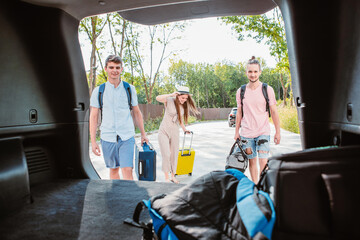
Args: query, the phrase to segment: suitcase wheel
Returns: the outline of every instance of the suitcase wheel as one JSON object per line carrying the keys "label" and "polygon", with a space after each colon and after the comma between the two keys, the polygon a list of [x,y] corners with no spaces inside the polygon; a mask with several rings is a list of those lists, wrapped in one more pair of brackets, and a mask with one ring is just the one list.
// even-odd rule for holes
{"label": "suitcase wheel", "polygon": [[189,173],[188,176],[192,176],[192,173]]}

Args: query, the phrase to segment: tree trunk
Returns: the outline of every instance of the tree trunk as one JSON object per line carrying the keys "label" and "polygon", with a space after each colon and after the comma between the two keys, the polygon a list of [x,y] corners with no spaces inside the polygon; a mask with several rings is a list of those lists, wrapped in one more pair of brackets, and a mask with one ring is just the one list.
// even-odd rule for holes
{"label": "tree trunk", "polygon": [[197,89],[197,94],[198,92],[197,97],[197,106],[200,107],[199,101],[200,97],[199,94],[199,89]]}
{"label": "tree trunk", "polygon": [[110,14],[107,14],[107,19],[109,30],[111,41],[113,49],[113,54],[115,55],[117,54],[115,41],[114,40],[111,27],[110,18]]}
{"label": "tree trunk", "polygon": [[147,103],[150,104],[151,102],[150,95],[149,97],[149,92],[150,92],[147,85],[147,80],[145,76],[142,77],[145,90]]}
{"label": "tree trunk", "polygon": [[206,97],[207,107],[210,108],[209,98],[208,89],[205,83]]}
{"label": "tree trunk", "polygon": [[287,104],[286,100],[287,96],[287,88],[285,86],[283,78],[283,73],[280,73],[280,81],[282,86],[283,92],[283,105],[286,106]]}
{"label": "tree trunk", "polygon": [[126,21],[127,20],[123,19],[123,23],[122,34],[122,38],[121,43],[120,50],[119,54],[122,59],[122,55],[124,46],[125,38],[126,25]]}
{"label": "tree trunk", "polygon": [[289,89],[285,88],[284,90],[284,94],[283,101],[284,106],[287,106],[287,90]]}
{"label": "tree trunk", "polygon": [[91,96],[92,92],[96,85],[96,27],[97,17],[95,16],[96,17],[91,17],[92,36],[92,47],[90,61],[90,71],[89,78],[91,82],[89,91]]}
{"label": "tree trunk", "polygon": [[[101,71],[101,75],[103,75],[103,78],[106,79],[107,79],[107,77],[104,70],[104,67],[101,61],[98,62],[100,63]],[[99,60],[102,58],[100,58],[100,54],[98,50],[99,49],[96,49],[97,55]]]}

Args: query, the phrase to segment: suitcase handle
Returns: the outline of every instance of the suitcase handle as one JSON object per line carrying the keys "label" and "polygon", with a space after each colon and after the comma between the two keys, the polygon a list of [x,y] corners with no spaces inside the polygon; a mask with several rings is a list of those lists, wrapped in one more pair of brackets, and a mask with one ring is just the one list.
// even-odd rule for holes
{"label": "suitcase handle", "polygon": [[[183,144],[182,147],[181,156],[190,156],[191,154],[191,148],[193,136],[193,132],[191,130],[190,133],[188,132],[184,132]],[[191,137],[189,149],[184,149],[185,139],[187,133],[192,134],[191,135]],[[183,154],[184,150],[188,150],[190,152],[187,154]]]}
{"label": "suitcase handle", "polygon": [[153,145],[149,142],[148,144],[145,142],[144,142],[142,147],[144,151],[147,150],[154,150],[154,149]]}

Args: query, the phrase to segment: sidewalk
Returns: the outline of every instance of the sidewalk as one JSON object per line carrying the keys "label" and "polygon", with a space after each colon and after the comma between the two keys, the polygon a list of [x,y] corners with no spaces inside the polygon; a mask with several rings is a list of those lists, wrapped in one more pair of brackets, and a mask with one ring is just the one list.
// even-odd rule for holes
{"label": "sidewalk", "polygon": [[[199,177],[211,171],[218,170],[224,170],[226,158],[234,141],[234,134],[235,128],[228,127],[227,121],[213,121],[209,122],[204,122],[193,124],[186,128],[194,132],[193,142],[192,147],[195,151],[195,158],[192,176],[182,175],[176,177],[180,182],[186,184]],[[273,135],[275,131],[274,126],[271,124],[271,144],[270,142],[271,151],[270,152],[272,156],[282,154],[293,152],[301,150],[300,135],[281,129],[281,143],[277,146],[273,141]],[[156,173],[157,175],[156,182],[165,182],[164,175],[161,169],[162,161],[157,139],[157,131],[148,134],[149,140],[154,147],[157,153],[157,162]],[[95,168],[102,179],[109,179],[109,170],[105,167],[102,156],[98,157],[93,154],[90,147],[90,157]],[[140,147],[140,135],[135,135],[136,144]],[[182,146],[182,140],[183,134],[180,130],[180,149]],[[185,146],[189,146],[189,139],[187,139]],[[248,170],[244,173],[248,176],[250,176]],[[133,172],[133,176],[137,181],[135,172]]]}

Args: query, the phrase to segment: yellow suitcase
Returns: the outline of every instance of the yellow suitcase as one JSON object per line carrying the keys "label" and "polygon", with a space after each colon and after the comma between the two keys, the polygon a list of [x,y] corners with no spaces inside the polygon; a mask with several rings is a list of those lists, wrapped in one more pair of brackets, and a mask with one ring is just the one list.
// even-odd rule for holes
{"label": "yellow suitcase", "polygon": [[176,175],[186,175],[186,174],[190,176],[192,175],[193,168],[195,156],[195,152],[193,148],[191,148],[193,135],[193,132],[190,132],[191,135],[190,146],[187,148],[184,147],[185,143],[186,133],[184,133],[184,137],[183,142],[182,149],[179,150],[178,157],[176,173]]}

